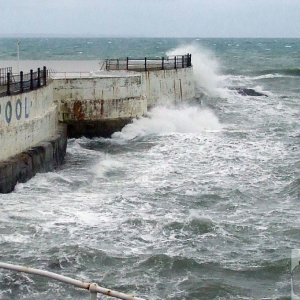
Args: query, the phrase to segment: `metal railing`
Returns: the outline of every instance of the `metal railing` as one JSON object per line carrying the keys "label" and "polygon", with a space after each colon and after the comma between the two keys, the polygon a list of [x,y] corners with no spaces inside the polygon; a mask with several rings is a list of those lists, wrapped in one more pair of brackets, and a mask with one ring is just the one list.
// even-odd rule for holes
{"label": "metal railing", "polygon": [[60,72],[52,71],[50,75],[50,78],[53,79],[71,79],[76,78],[74,79],[81,78],[91,78],[94,76],[92,72],[90,71],[76,71]]}
{"label": "metal railing", "polygon": [[7,82],[7,75],[8,73],[12,73],[12,67],[7,67],[5,68],[0,68],[0,85],[5,85]]}
{"label": "metal railing", "polygon": [[172,56],[157,58],[130,58],[128,57],[124,59],[109,59],[105,60],[105,68],[107,71],[116,70],[139,71],[163,70],[177,69],[188,68],[192,66],[191,59],[191,54],[187,54],[185,55],[180,55]]}
{"label": "metal railing", "polygon": [[5,79],[4,76],[0,82],[0,96],[6,96],[13,95],[25,92],[30,90],[34,90],[44,86],[46,86],[48,77],[49,77],[48,71],[44,65],[43,69],[38,68],[36,72],[32,72],[34,71],[30,69],[30,73],[24,74],[21,70],[20,74],[13,74],[10,69],[6,74]]}
{"label": "metal railing", "polygon": [[90,292],[90,300],[97,300],[97,292],[107,296],[125,300],[145,300],[142,298],[140,298],[130,295],[102,287],[99,286],[95,283],[84,282],[51,272],[18,265],[9,264],[0,262],[0,268],[6,269],[14,271],[27,273],[41,276],[56,280],[65,283],[72,285],[79,288],[84,289]]}

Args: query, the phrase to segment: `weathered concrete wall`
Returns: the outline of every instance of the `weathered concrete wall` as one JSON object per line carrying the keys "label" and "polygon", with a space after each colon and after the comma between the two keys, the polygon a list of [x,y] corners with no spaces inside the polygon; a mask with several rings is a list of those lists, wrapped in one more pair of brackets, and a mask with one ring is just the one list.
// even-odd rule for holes
{"label": "weathered concrete wall", "polygon": [[114,132],[121,129],[134,118],[143,116],[149,107],[161,104],[179,102],[193,98],[195,94],[193,72],[192,68],[172,70],[162,70],[134,73],[128,72],[104,74],[100,77],[94,76],[88,76],[84,78],[64,78],[56,79],[47,86],[34,91],[0,98],[0,193],[11,192],[17,182],[24,182],[34,176],[37,172],[50,170],[62,163],[66,151],[67,139],[65,127],[59,129],[59,121],[66,123],[68,127],[68,136],[75,137],[84,135],[89,136],[109,136]]}
{"label": "weathered concrete wall", "polygon": [[41,142],[33,147],[4,161],[0,161],[0,193],[10,193],[18,182],[25,182],[34,176],[38,172],[44,172],[53,170],[56,167],[62,164],[65,156],[67,144],[67,138],[66,125],[60,124],[56,133],[50,140]]}
{"label": "weathered concrete wall", "polygon": [[101,74],[97,77],[88,74],[82,78],[74,77],[74,74],[65,74],[66,78],[59,78],[59,76],[54,79],[54,100],[58,104],[59,116],[60,121],[68,124],[68,133],[69,137],[78,137],[84,135],[90,137],[99,135],[106,137],[119,130],[133,119],[144,115],[150,107],[160,104],[165,104],[170,103],[174,104],[195,97],[194,77],[192,68],[183,68],[185,69],[165,70],[157,70],[142,72],[111,71]]}
{"label": "weathered concrete wall", "polygon": [[57,132],[58,121],[57,108],[53,101],[53,90],[51,82],[48,86],[29,92],[13,96],[0,97],[0,161],[3,161],[33,146],[42,141],[50,140]]}
{"label": "weathered concrete wall", "polygon": [[171,103],[174,104],[179,103],[183,101],[191,99],[195,97],[195,83],[193,71],[193,68],[182,68],[184,69],[162,70],[141,72],[143,85],[143,89],[142,93],[146,96],[147,100],[147,104],[148,108],[152,107],[156,105]]}
{"label": "weathered concrete wall", "polygon": [[59,115],[59,120],[68,124],[68,135],[71,137],[77,137],[82,135],[89,136],[101,135],[102,136],[109,136],[114,132],[119,130],[132,119],[144,115],[147,110],[147,102],[145,98],[142,94],[142,84],[140,75],[135,75],[125,74],[120,76],[90,77],[82,78],[54,79],[54,97],[55,101],[58,105]]}
{"label": "weathered concrete wall", "polygon": [[49,82],[48,86],[40,88],[36,90],[12,96],[0,97],[0,193],[7,193],[12,191],[18,182],[24,182],[28,180],[38,172],[49,171],[62,163],[66,152],[67,140],[66,125],[59,125],[57,106],[53,100],[53,83]]}

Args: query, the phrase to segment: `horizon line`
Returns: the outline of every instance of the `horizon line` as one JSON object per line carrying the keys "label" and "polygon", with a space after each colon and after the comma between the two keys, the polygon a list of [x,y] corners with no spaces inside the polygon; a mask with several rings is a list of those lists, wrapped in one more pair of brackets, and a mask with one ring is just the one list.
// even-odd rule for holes
{"label": "horizon line", "polygon": [[19,39],[27,38],[80,38],[85,39],[92,38],[96,39],[97,38],[104,38],[111,39],[124,38],[122,39],[132,38],[143,39],[141,38],[158,39],[300,39],[300,37],[293,36],[289,37],[273,36],[230,36],[218,37],[220,36],[128,36],[126,35],[120,36],[92,35],[83,35],[61,34],[6,34],[0,34],[0,38],[21,38]]}

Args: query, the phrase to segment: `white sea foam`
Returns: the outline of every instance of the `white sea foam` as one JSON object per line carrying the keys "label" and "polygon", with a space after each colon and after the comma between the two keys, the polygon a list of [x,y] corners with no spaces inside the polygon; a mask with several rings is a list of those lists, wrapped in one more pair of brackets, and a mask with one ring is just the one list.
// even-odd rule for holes
{"label": "white sea foam", "polygon": [[255,87],[254,85],[254,90],[260,93],[262,93],[270,97],[275,95],[271,92],[266,90],[265,89],[263,86],[257,85]]}
{"label": "white sea foam", "polygon": [[172,133],[199,133],[205,131],[218,131],[222,129],[222,127],[216,115],[211,111],[207,109],[201,109],[196,106],[186,106],[182,107],[173,108],[167,107],[157,107],[148,113],[148,117],[143,117],[139,119],[135,119],[132,123],[123,128],[123,130],[112,135],[114,140],[131,140],[138,137],[142,137],[150,135],[164,135]]}
{"label": "white sea foam", "polygon": [[278,78],[288,77],[285,75],[281,75],[283,74],[274,73],[276,74],[268,74],[252,77],[253,78],[249,77],[249,78],[253,80],[269,79]]}
{"label": "white sea foam", "polygon": [[211,96],[216,96],[227,97],[224,93],[224,88],[220,74],[220,69],[218,60],[214,57],[213,53],[197,45],[192,44],[188,45],[181,46],[166,53],[169,55],[175,55],[188,53],[192,53],[192,59],[193,69],[197,86],[202,89]]}
{"label": "white sea foam", "polygon": [[30,237],[26,236],[16,233],[16,234],[5,235],[1,235],[0,238],[0,244],[1,242],[12,243],[18,243],[22,244],[30,242],[29,241]]}
{"label": "white sea foam", "polygon": [[112,157],[111,155],[107,154],[105,154],[104,158],[99,161],[94,167],[92,171],[95,173],[97,178],[104,178],[115,173],[117,171],[119,172],[124,167],[123,163],[117,160],[116,157]]}

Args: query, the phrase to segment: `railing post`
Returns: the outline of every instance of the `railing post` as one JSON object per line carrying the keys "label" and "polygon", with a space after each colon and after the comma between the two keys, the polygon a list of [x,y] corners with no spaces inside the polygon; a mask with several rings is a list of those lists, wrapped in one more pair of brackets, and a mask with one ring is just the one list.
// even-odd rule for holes
{"label": "railing post", "polygon": [[164,57],[162,57],[162,70],[164,70]]}
{"label": "railing post", "polygon": [[177,57],[175,55],[174,62],[175,69],[177,69],[177,60],[176,62]]}
{"label": "railing post", "polygon": [[90,296],[90,300],[97,300],[97,286],[98,288],[97,284],[93,283],[91,283],[89,288]]}
{"label": "railing post", "polygon": [[43,66],[43,85],[46,86],[47,82],[47,71],[46,66]]}
{"label": "railing post", "polygon": [[7,95],[10,95],[11,94],[10,87],[10,79],[11,75],[8,71],[7,76]]}
{"label": "railing post", "polygon": [[41,76],[40,72],[40,68],[38,68],[37,72],[38,76],[37,87],[40,87],[41,85],[41,81],[40,78],[41,80],[40,76],[41,78],[40,74]]}
{"label": "railing post", "polygon": [[97,300],[97,292],[90,292],[90,300]]}
{"label": "railing post", "polygon": [[182,68],[184,68],[184,57],[186,56],[182,56]]}
{"label": "railing post", "polygon": [[145,57],[144,63],[145,71],[147,71],[147,58]]}
{"label": "railing post", "polygon": [[126,61],[126,69],[128,72],[129,66],[129,58],[127,56]]}
{"label": "railing post", "polygon": [[33,86],[34,88],[33,83],[33,71],[31,68],[30,73],[30,90],[33,90]]}
{"label": "railing post", "polygon": [[24,89],[23,84],[23,71],[21,71],[20,74],[20,91],[22,94]]}

